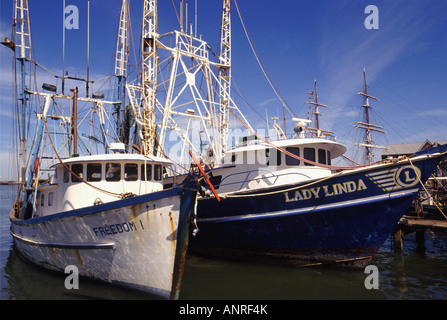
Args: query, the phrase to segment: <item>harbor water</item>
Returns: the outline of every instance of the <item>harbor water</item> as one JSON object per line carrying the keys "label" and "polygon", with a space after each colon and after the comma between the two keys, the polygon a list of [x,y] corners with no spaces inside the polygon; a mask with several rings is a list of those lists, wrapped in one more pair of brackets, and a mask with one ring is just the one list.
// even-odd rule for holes
{"label": "harbor water", "polygon": [[[341,270],[283,267],[225,261],[188,255],[180,298],[182,300],[331,300],[359,299],[364,300],[447,300],[447,234],[426,231],[424,246],[417,243],[413,233],[404,237],[404,254],[394,254],[391,237],[387,240],[371,263],[377,268],[378,288],[367,288],[369,274],[362,271],[345,271]],[[24,262],[13,249],[12,237],[9,232],[9,214],[15,198],[14,190],[16,186],[0,185],[0,300],[69,300],[78,299],[133,300],[150,299],[147,296],[110,285],[83,279],[79,279],[79,289],[66,289],[64,284],[67,274],[51,272]]]}

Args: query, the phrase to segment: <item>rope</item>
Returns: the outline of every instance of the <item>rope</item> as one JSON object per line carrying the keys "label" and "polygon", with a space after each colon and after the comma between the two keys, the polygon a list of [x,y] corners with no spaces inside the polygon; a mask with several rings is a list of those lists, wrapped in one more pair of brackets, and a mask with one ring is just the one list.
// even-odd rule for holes
{"label": "rope", "polygon": [[410,158],[408,158],[409,162],[413,168],[414,171],[417,177],[419,182],[420,182],[423,187],[423,188],[428,195],[429,195],[429,199],[431,199],[439,211],[444,217],[446,220],[447,218],[447,216],[446,215],[438,205],[436,201],[434,200],[432,196],[428,191],[425,186],[425,185],[421,180],[421,179],[418,174],[417,170],[415,170],[415,167]]}
{"label": "rope", "polygon": [[235,5],[245,33],[248,41],[258,63],[264,75],[278,98],[292,115],[297,116],[291,109],[281,94],[268,73],[258,53],[251,37],[247,29],[244,18],[242,16],[237,0],[235,0]]}
{"label": "rope", "polygon": [[[82,182],[99,191],[119,198],[124,198],[128,196],[129,195],[116,193],[99,188],[93,185],[86,181],[78,175],[73,172],[62,160],[59,155],[54,144],[50,134],[46,117],[43,117],[43,110],[41,102],[38,96],[38,100],[40,109],[42,115],[42,119],[44,123],[46,132],[49,139],[54,152],[59,161],[64,167],[66,169],[73,175]],[[35,65],[35,64],[31,55],[30,57],[30,61],[34,63],[31,64],[33,73],[34,84],[37,89],[37,83]]]}
{"label": "rope", "polygon": [[[382,161],[378,161],[373,163],[363,165],[351,166],[335,166],[319,163],[303,158],[292,153],[276,145],[270,141],[263,137],[259,135],[248,125],[241,120],[229,106],[227,106],[228,109],[237,120],[248,130],[255,136],[260,140],[289,156],[296,159],[315,166],[323,167],[336,170],[349,170],[366,167],[372,165],[376,164]],[[219,93],[209,80],[207,74],[204,72],[206,79],[210,84],[213,89],[219,98],[221,98]]]}

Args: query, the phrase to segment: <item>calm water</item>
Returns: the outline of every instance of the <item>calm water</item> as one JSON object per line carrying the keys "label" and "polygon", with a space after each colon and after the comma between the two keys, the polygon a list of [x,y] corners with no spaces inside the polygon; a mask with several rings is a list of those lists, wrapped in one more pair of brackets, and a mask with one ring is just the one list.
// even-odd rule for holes
{"label": "calm water", "polygon": [[[366,290],[364,283],[366,276],[362,271],[354,272],[333,270],[286,268],[252,264],[238,263],[188,256],[180,299],[188,300],[248,300],[343,299],[363,299],[400,300],[427,299],[434,300],[447,299],[447,234],[426,232],[425,237],[425,248],[419,247],[416,243],[414,234],[405,237],[405,252],[403,256],[392,253],[391,238],[386,242],[372,262],[379,269],[379,289]],[[11,236],[9,232],[9,220],[8,215],[14,200],[13,186],[0,186],[0,300],[69,299],[149,299],[145,296],[109,285],[80,279],[79,290],[67,290],[64,286],[65,274],[53,273],[26,263],[21,260],[13,249]]]}

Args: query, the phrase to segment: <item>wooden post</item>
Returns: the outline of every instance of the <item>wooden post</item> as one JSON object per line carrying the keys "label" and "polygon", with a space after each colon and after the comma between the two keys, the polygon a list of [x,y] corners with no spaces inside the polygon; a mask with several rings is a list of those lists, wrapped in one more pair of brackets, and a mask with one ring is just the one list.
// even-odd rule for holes
{"label": "wooden post", "polygon": [[394,241],[394,249],[395,253],[403,253],[404,248],[403,243],[403,231],[401,228],[397,227],[394,231],[393,233]]}
{"label": "wooden post", "polygon": [[418,230],[416,231],[416,235],[417,251],[423,253],[424,253],[426,249],[425,246],[425,231],[423,230]]}
{"label": "wooden post", "polygon": [[415,200],[415,204],[417,215],[418,220],[420,218],[421,218],[423,210],[422,199],[418,196],[419,197]]}

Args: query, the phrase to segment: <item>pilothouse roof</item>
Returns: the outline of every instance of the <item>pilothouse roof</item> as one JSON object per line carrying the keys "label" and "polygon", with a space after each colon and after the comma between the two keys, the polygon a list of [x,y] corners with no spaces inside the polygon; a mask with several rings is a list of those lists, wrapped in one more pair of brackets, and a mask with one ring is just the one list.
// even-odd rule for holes
{"label": "pilothouse roof", "polygon": [[116,153],[112,154],[106,154],[92,155],[76,157],[69,158],[63,160],[63,163],[68,164],[72,163],[87,162],[94,162],[103,161],[112,162],[116,161],[137,162],[145,162],[143,161],[149,162],[160,163],[166,165],[172,165],[172,161],[167,159],[153,156],[146,156],[139,154]]}
{"label": "pilothouse roof", "polygon": [[301,138],[299,139],[287,139],[275,141],[272,145],[263,142],[255,144],[251,144],[246,146],[240,146],[230,150],[225,153],[229,154],[233,154],[246,151],[250,151],[267,149],[276,146],[283,148],[292,147],[304,147],[323,148],[331,152],[331,158],[336,158],[342,155],[346,152],[346,147],[343,145],[334,141],[324,139],[314,138]]}

